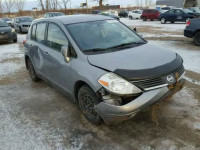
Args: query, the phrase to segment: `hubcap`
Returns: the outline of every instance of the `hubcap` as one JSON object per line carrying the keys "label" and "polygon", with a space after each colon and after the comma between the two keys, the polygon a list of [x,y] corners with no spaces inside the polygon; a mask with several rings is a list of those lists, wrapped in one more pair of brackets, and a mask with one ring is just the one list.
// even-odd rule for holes
{"label": "hubcap", "polygon": [[161,20],[162,23],[165,23],[165,19],[163,17]]}
{"label": "hubcap", "polygon": [[95,118],[97,114],[95,110],[94,111],[94,106],[95,104],[93,100],[90,96],[91,95],[86,94],[82,96],[82,104],[84,108],[85,112],[87,115],[88,116],[91,118]]}

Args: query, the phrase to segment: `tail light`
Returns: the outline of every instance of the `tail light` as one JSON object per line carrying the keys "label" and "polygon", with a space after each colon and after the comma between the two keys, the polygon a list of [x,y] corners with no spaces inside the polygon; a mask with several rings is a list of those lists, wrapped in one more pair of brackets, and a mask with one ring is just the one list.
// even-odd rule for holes
{"label": "tail light", "polygon": [[23,39],[23,44],[24,46],[27,40],[26,38],[24,41]]}
{"label": "tail light", "polygon": [[191,23],[191,21],[187,21],[186,24],[187,27],[189,27]]}

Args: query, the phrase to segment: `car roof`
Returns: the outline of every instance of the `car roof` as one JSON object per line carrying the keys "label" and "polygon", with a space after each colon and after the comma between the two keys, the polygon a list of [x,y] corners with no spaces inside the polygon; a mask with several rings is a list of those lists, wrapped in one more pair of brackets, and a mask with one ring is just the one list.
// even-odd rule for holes
{"label": "car roof", "polygon": [[71,24],[85,22],[97,21],[104,20],[113,20],[113,18],[101,15],[69,15],[67,16],[62,16],[47,18],[39,19],[35,20],[35,22],[46,21],[59,21],[63,23],[64,24]]}
{"label": "car roof", "polygon": [[20,17],[15,17],[18,18],[28,18],[26,17],[33,18],[30,16],[22,16]]}

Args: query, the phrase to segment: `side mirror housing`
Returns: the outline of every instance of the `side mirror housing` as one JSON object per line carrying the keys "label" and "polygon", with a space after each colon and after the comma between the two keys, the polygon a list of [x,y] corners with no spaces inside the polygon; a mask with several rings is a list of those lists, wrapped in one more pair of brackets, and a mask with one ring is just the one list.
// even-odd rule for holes
{"label": "side mirror housing", "polygon": [[63,55],[66,62],[68,63],[70,61],[70,57],[69,48],[68,46],[62,46],[61,51],[62,55]]}

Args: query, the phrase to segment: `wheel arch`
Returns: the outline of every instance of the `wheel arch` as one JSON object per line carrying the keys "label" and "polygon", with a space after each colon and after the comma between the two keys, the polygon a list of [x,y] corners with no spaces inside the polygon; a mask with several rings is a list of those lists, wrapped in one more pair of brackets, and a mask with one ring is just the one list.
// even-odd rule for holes
{"label": "wheel arch", "polygon": [[194,33],[193,35],[194,37],[196,33],[200,32],[200,29],[197,29]]}

